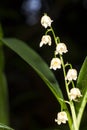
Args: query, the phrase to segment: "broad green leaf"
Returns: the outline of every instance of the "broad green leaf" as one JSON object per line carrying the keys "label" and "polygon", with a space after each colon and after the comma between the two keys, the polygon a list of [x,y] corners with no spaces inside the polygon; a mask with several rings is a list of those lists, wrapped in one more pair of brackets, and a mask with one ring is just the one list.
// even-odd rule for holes
{"label": "broad green leaf", "polygon": [[15,130],[11,128],[6,125],[2,124],[1,122],[0,125],[0,130]]}
{"label": "broad green leaf", "polygon": [[[1,41],[7,46],[20,56],[23,60],[29,64],[39,75],[44,81],[48,86],[53,93],[56,97],[58,100],[58,97],[63,99],[63,96],[58,84],[58,83],[54,75],[50,70],[48,66],[37,53],[33,50],[27,45],[22,41],[21,40],[13,39],[2,39]],[[63,102],[59,101],[62,105],[63,105]]]}
{"label": "broad green leaf", "polygon": [[81,91],[83,96],[82,97],[80,101],[81,102],[76,103],[76,109],[78,114],[77,118],[78,122],[78,124],[80,124],[83,112],[86,105],[87,99],[87,57],[86,57],[84,62],[81,68],[78,78],[77,82],[77,86]]}

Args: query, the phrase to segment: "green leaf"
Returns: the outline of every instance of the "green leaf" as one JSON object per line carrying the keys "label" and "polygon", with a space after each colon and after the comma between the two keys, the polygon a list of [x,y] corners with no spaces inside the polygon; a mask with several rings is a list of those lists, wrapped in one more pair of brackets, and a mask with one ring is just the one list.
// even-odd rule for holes
{"label": "green leaf", "polygon": [[[1,41],[7,46],[20,56],[23,60],[29,64],[39,75],[47,85],[53,93],[58,100],[58,97],[63,99],[63,96],[58,84],[58,83],[54,75],[51,70],[50,70],[48,66],[38,54],[27,45],[22,41],[20,40],[14,39],[10,39],[11,38],[7,39],[2,39]],[[59,99],[60,104],[63,105],[63,101],[62,103]]]}
{"label": "green leaf", "polygon": [[6,125],[2,124],[1,122],[0,125],[0,130],[15,130],[11,128]]}
{"label": "green leaf", "polygon": [[87,91],[87,57],[86,57],[80,70],[77,82],[77,85],[79,88],[79,90],[80,88],[83,94]]}
{"label": "green leaf", "polygon": [[82,94],[82,97],[79,103],[76,103],[76,108],[78,115],[77,116],[78,124],[80,124],[82,116],[83,113],[86,105],[87,99],[87,57],[86,57],[80,71],[77,82],[77,87],[81,90]]}

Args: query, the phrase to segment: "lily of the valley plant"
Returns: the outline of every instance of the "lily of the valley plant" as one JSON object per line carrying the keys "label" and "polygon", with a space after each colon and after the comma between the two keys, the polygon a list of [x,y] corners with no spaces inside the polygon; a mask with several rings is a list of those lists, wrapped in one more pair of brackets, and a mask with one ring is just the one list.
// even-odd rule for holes
{"label": "lily of the valley plant", "polygon": [[[76,68],[73,67],[71,63],[65,63],[64,59],[64,55],[68,54],[68,48],[65,43],[60,41],[60,39],[55,33],[52,26],[53,20],[46,14],[43,15],[41,19],[41,25],[45,28],[46,32],[45,33],[42,37],[39,46],[41,47],[46,46],[50,46],[50,48],[53,44],[54,43],[55,44],[55,48],[53,54],[53,55],[51,58],[50,65],[48,66],[44,60],[32,49],[24,42],[18,39],[14,38],[3,38],[2,32],[0,28],[0,41],[1,45],[0,56],[0,66],[1,64],[0,71],[0,87],[3,87],[0,89],[1,95],[0,93],[1,97],[0,100],[2,104],[0,110],[0,123],[9,124],[8,123],[8,115],[6,110],[7,104],[5,103],[7,100],[7,95],[9,95],[5,92],[7,91],[6,85],[4,82],[5,80],[3,74],[3,66],[2,68],[3,62],[3,55],[2,46],[3,44],[10,48],[12,50],[22,58],[27,64],[31,66],[42,79],[46,84],[56,98],[61,107],[60,106],[60,111],[58,111],[57,116],[54,120],[54,121],[58,127],[59,124],[61,126],[63,123],[65,126],[66,122],[69,126],[69,129],[72,130],[79,130],[79,128],[85,130],[87,129],[87,125],[84,129],[80,124],[81,124],[82,116],[84,112],[87,101],[87,57],[85,58],[84,63],[83,63],[79,73],[78,74]],[[68,98],[64,99],[62,90],[61,89],[59,85],[53,72],[56,71],[60,71],[61,68],[64,76],[64,80],[65,86],[64,90],[66,90],[67,97]],[[0,124],[0,130],[4,128],[5,129],[12,130],[12,129],[4,125],[2,125]],[[5,117],[3,118],[2,119],[2,114]],[[4,94],[4,95],[2,94],[3,92]],[[5,119],[4,121],[2,120]],[[5,89],[6,87],[6,91]]]}
{"label": "lily of the valley plant", "polygon": [[[70,125],[70,129],[73,130],[79,130],[80,123],[78,122],[77,118],[77,114],[75,108],[74,102],[76,102],[78,105],[78,101],[79,103],[83,95],[81,94],[81,90],[75,86],[75,82],[77,79],[77,70],[74,68],[73,68],[71,64],[67,62],[66,64],[64,61],[63,55],[65,55],[65,53],[68,53],[68,49],[66,45],[66,44],[61,42],[59,37],[57,36],[56,36],[51,24],[52,24],[53,20],[51,20],[51,18],[46,14],[45,13],[43,17],[42,15],[41,21],[41,25],[46,29],[46,31],[45,35],[43,35],[40,43],[40,47],[44,46],[42,45],[47,45],[52,46],[52,35],[53,35],[53,37],[55,44],[55,48],[52,59],[50,65],[50,67],[48,68],[55,70],[53,71],[57,71],[59,69],[63,69],[64,79],[66,91],[68,99],[68,101],[60,99],[60,100],[64,102],[68,105],[69,105],[70,109],[70,112],[66,110],[63,109],[61,105],[61,109],[60,112],[57,113],[57,119],[56,117],[55,121],[58,125],[65,124],[67,121],[70,122],[70,119],[72,123]],[[52,33],[52,34],[50,37],[49,32]]]}

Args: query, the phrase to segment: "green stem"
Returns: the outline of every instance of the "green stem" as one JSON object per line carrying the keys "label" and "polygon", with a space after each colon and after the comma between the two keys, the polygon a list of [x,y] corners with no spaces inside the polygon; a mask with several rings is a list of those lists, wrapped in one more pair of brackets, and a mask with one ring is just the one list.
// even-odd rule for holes
{"label": "green stem", "polygon": [[72,117],[73,121],[72,130],[79,130],[78,127],[76,116],[74,105],[72,101],[70,101],[70,106]]}
{"label": "green stem", "polygon": [[[67,93],[67,95],[69,99],[70,103],[70,107],[73,121],[73,128],[72,126],[71,130],[78,130],[76,118],[75,108],[73,103],[74,102],[70,101],[69,94],[69,90],[67,81],[64,79],[65,81],[65,85]],[[65,79],[66,75],[66,74],[64,62],[62,56],[60,54],[60,57],[62,64],[64,76]]]}
{"label": "green stem", "polygon": [[75,85],[73,81],[72,82],[72,87],[75,88]]}
{"label": "green stem", "polygon": [[52,27],[51,28],[51,29],[54,39],[56,46],[57,44],[58,38],[56,38],[56,36]]}
{"label": "green stem", "polygon": [[[60,54],[60,57],[62,64],[64,76],[64,78],[66,77],[66,73],[64,63],[62,56]],[[68,84],[66,80],[64,79],[65,83],[65,85],[68,97],[69,99],[69,93]]]}
{"label": "green stem", "polygon": [[46,30],[45,35],[47,35],[47,33],[51,31],[51,29],[47,29],[47,32]]}

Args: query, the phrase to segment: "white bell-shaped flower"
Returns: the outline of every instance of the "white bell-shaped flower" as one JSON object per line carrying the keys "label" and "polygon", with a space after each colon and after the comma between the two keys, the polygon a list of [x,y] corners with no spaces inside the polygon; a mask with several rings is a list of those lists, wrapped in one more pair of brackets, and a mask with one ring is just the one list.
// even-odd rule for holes
{"label": "white bell-shaped flower", "polygon": [[60,69],[61,67],[61,60],[58,58],[54,58],[51,60],[50,69],[57,70],[55,69]]}
{"label": "white bell-shaped flower", "polygon": [[57,115],[57,119],[55,119],[55,123],[56,121],[59,126],[62,122],[63,123],[65,124],[67,120],[68,122],[68,118],[67,115],[65,111],[61,111],[63,112],[59,112]]}
{"label": "white bell-shaped flower", "polygon": [[71,100],[75,100],[80,97],[82,97],[81,93],[79,89],[80,88],[72,88],[70,91],[69,95]]}
{"label": "white bell-shaped flower", "polygon": [[62,55],[64,53],[68,52],[67,47],[64,43],[58,43],[56,47],[56,49],[55,54],[58,55],[56,54],[61,54]]}
{"label": "white bell-shaped flower", "polygon": [[65,78],[65,80],[72,81],[72,80],[76,80],[77,78],[77,70],[75,69],[69,69]]}
{"label": "white bell-shaped flower", "polygon": [[52,20],[51,19],[49,16],[46,15],[48,14],[44,14],[44,16],[42,16],[41,21],[42,26],[46,28],[51,26],[51,23],[54,21]]}
{"label": "white bell-shaped flower", "polygon": [[46,45],[47,43],[50,47],[51,45],[51,39],[50,35],[43,35],[40,43],[40,47],[42,47],[44,43]]}

